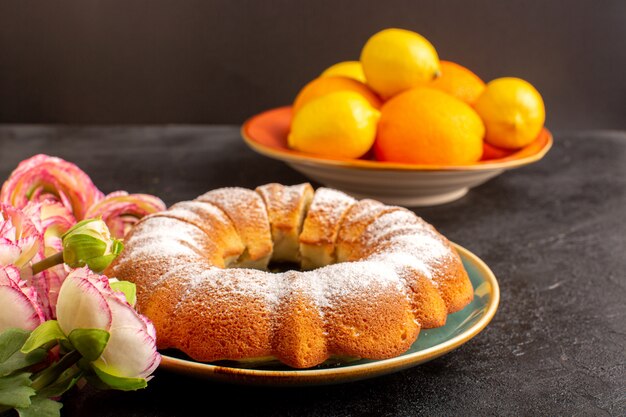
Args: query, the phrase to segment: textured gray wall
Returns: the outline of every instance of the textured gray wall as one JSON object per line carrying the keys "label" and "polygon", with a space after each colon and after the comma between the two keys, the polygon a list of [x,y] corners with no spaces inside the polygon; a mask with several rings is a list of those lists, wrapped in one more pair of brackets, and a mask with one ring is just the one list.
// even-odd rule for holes
{"label": "textured gray wall", "polygon": [[361,46],[370,35],[383,28],[395,26],[414,30],[426,36],[436,47],[441,57],[465,64],[486,80],[501,76],[519,76],[533,83],[545,97],[548,115],[547,125],[555,129],[600,128],[626,128],[626,0],[591,1],[453,0],[412,1],[408,0],[315,1],[141,0],[0,0],[0,122],[119,123],[240,123],[250,115],[271,107],[288,104],[301,86],[335,61],[358,58]]}

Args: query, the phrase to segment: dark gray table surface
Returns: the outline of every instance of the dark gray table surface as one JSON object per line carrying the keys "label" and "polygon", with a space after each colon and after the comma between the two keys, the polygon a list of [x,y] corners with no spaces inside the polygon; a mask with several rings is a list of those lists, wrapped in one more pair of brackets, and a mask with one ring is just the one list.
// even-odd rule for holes
{"label": "dark gray table surface", "polygon": [[[496,316],[483,332],[451,353],[430,362],[390,375],[342,385],[296,388],[251,387],[221,384],[159,370],[147,389],[136,392],[98,391],[88,387],[71,391],[64,397],[64,416],[153,416],[226,415],[282,416],[531,415],[626,415],[626,131],[555,132],[555,145],[543,160],[530,166],[510,171],[471,191],[466,197],[449,204],[415,210],[452,240],[474,252],[492,268],[501,286],[501,303]],[[235,126],[92,127],[6,126],[0,126],[0,178],[6,178],[19,161],[36,153],[56,155],[79,164],[105,193],[119,189],[157,194],[168,204],[194,197],[207,190],[223,186],[253,187],[268,182],[297,183],[307,180],[282,163],[255,154],[244,145]]]}

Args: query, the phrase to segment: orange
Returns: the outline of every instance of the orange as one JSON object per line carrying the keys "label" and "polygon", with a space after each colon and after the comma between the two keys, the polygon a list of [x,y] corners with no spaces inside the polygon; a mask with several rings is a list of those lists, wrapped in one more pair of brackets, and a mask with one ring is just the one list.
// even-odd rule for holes
{"label": "orange", "polygon": [[432,88],[418,87],[400,94],[387,101],[381,109],[381,116],[378,127],[378,133],[374,146],[375,154],[378,160],[404,163],[454,165],[470,164],[476,162],[481,158],[483,147],[484,125],[477,113],[466,103],[448,94]]}
{"label": "orange", "polygon": [[488,160],[505,158],[513,154],[516,151],[501,148],[490,145],[488,142],[484,141],[483,146],[483,154],[480,160]]}
{"label": "orange", "polygon": [[301,89],[296,98],[293,105],[293,111],[295,115],[305,104],[315,99],[333,92],[342,91],[352,91],[357,93],[364,97],[373,107],[378,108],[381,106],[381,101],[376,94],[363,83],[347,77],[332,76],[330,77],[319,77],[310,82]]}
{"label": "orange", "polygon": [[440,60],[441,75],[429,84],[430,87],[438,89],[452,95],[461,100],[469,104],[473,104],[481,94],[485,88],[485,83],[474,73],[465,67],[450,61]]}

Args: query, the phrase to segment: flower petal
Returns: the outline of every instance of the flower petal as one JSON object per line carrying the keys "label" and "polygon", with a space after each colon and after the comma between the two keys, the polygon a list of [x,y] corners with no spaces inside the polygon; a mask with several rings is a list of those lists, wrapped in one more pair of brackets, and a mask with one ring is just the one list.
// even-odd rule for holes
{"label": "flower petal", "polygon": [[0,223],[0,265],[14,264],[21,268],[29,262],[39,253],[43,239],[38,227],[28,215],[29,214],[6,204],[0,204],[0,216],[3,220]]}
{"label": "flower petal", "polygon": [[16,267],[12,265],[5,266],[0,266],[0,285],[4,285],[11,286],[18,288],[22,286],[22,280],[20,276],[20,270]]}
{"label": "flower petal", "polygon": [[97,362],[98,366],[106,372],[116,376],[134,378],[146,378],[155,370],[160,361],[160,356],[156,350],[156,340],[152,324],[148,322],[133,309],[127,302],[123,302],[116,298],[109,298],[109,302],[113,315],[113,320],[110,331],[110,339],[101,357]]}
{"label": "flower petal", "polygon": [[28,263],[39,252],[40,246],[41,236],[30,236],[25,238],[21,239],[17,242],[21,252],[19,256],[13,263],[18,266],[21,267]]}
{"label": "flower petal", "polygon": [[96,284],[90,280],[91,272],[86,268],[81,268],[73,271],[66,277],[59,292],[56,308],[56,314],[60,327],[68,335],[73,329],[80,328],[96,328],[105,330],[109,330],[112,320],[112,314],[106,299]]}
{"label": "flower petal", "polygon": [[37,304],[32,301],[26,294],[19,289],[14,287],[4,285],[0,287],[0,332],[10,328],[19,328],[27,330],[33,330],[45,320],[43,313]]}
{"label": "flower petal", "polygon": [[113,236],[117,238],[123,238],[136,222],[143,217],[150,214],[165,210],[166,207],[162,200],[154,196],[145,194],[133,194],[129,195],[121,190],[108,195],[102,200],[90,207],[86,214],[86,218],[92,218],[101,217],[108,226]]}
{"label": "flower petal", "polygon": [[45,252],[45,256],[50,256],[58,252],[62,251],[62,243],[61,236],[69,230],[76,222],[76,220],[70,211],[59,202],[46,201],[41,204],[40,216],[42,225],[42,233],[44,237]]}
{"label": "flower petal", "polygon": [[19,258],[21,251],[20,247],[15,243],[8,239],[0,237],[0,265],[6,265],[13,264],[15,260]]}
{"label": "flower petal", "polygon": [[[37,275],[39,286],[43,290],[37,289],[45,311],[49,312],[50,317],[56,318],[56,307],[59,294],[62,284],[71,270],[64,264],[59,265],[56,265],[44,271]],[[45,297],[41,295],[45,293]]]}

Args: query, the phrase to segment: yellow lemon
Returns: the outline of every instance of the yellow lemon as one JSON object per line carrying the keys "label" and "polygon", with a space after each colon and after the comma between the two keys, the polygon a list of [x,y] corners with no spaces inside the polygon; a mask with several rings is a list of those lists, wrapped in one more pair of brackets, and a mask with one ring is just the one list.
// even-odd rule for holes
{"label": "yellow lemon", "polygon": [[329,67],[321,73],[320,77],[341,76],[353,79],[360,82],[365,83],[366,81],[365,75],[360,61],[344,61],[333,65]]}
{"label": "yellow lemon", "polygon": [[380,114],[362,95],[351,91],[336,91],[320,97],[305,104],[294,116],[288,138],[288,145],[293,149],[326,157],[355,158],[361,157],[371,148],[376,136],[377,124]]}
{"label": "yellow lemon", "polygon": [[486,129],[485,139],[489,144],[506,149],[516,149],[526,146],[537,137],[545,122],[545,110],[544,103],[540,94],[530,83],[519,78],[505,77],[493,80],[487,84],[486,88],[474,104],[475,109],[484,121]]}
{"label": "yellow lemon", "polygon": [[439,59],[436,51],[432,44],[425,38],[417,33],[402,29],[390,28],[379,32],[370,37],[362,49],[360,60],[369,86],[380,95],[386,99],[410,88],[415,87],[433,80],[439,74],[440,68]]}

